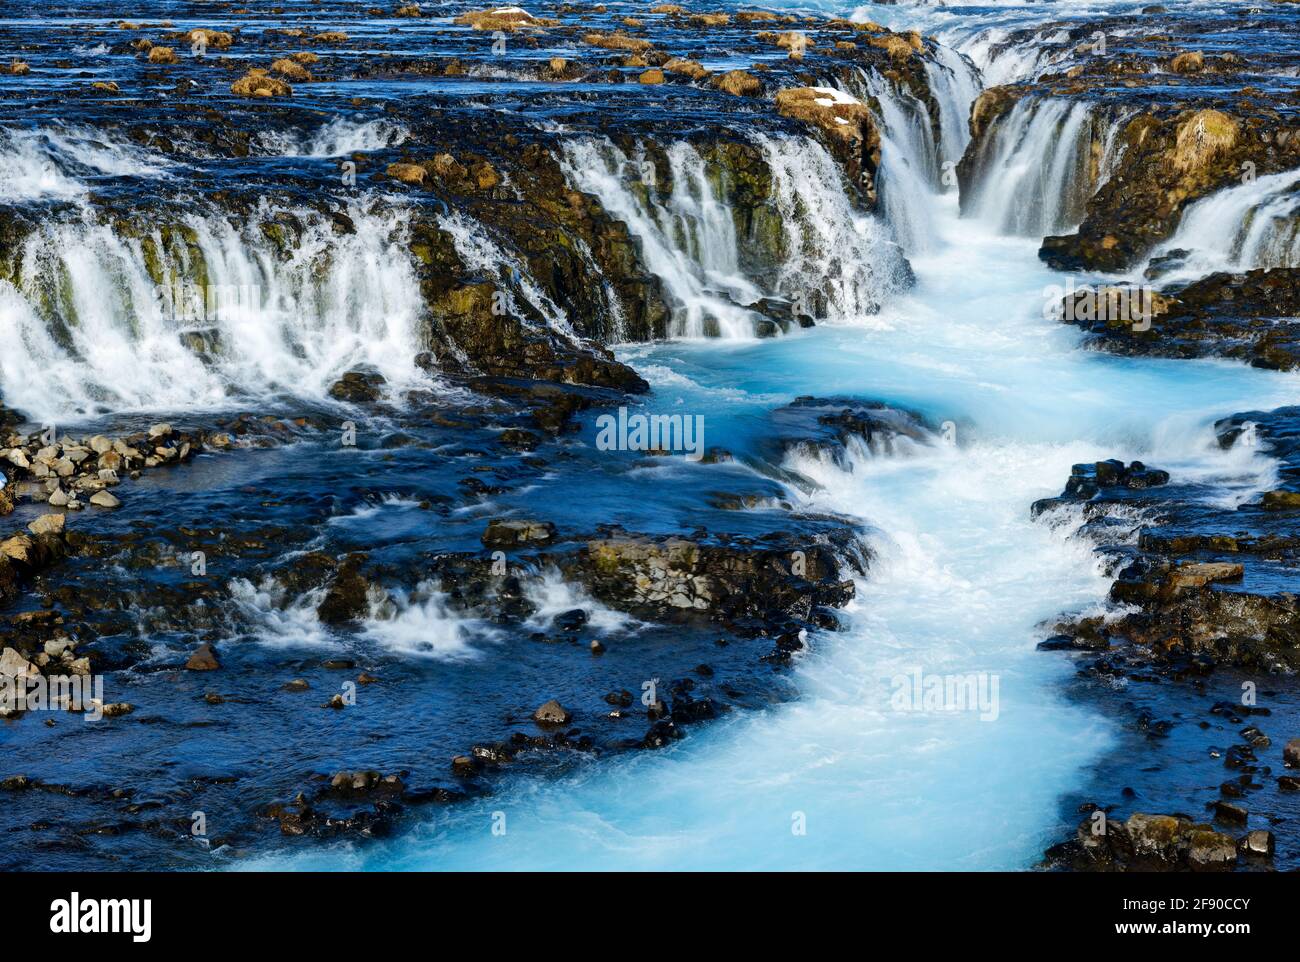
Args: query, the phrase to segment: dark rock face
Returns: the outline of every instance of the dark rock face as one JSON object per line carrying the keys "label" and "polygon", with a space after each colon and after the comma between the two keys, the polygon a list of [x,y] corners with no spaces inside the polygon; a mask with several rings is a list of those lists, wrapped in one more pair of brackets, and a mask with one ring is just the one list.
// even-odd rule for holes
{"label": "dark rock face", "polygon": [[602,601],[629,612],[654,612],[662,616],[699,613],[732,622],[796,619],[810,622],[817,607],[842,607],[853,597],[853,581],[839,579],[840,562],[830,544],[809,544],[792,537],[774,538],[764,545],[736,543],[704,544],[682,538],[654,539],[620,536],[591,541],[565,568],[567,574],[580,580]]}
{"label": "dark rock face", "polygon": [[[1233,53],[1181,57],[1199,44],[1196,21],[1183,17],[1168,25],[1173,32],[1152,33],[1150,17],[1118,16],[1082,23],[1065,21],[1042,27],[1061,38],[1053,68],[1035,81],[985,90],[972,109],[971,130],[974,139],[959,171],[964,186],[970,183],[995,127],[1023,97],[1054,99],[1089,105],[1096,119],[1085,154],[1091,196],[1083,202],[1082,222],[1075,233],[1045,237],[1039,256],[1057,270],[1121,272],[1136,265],[1159,243],[1171,237],[1189,203],[1248,178],[1300,167],[1300,120],[1293,101],[1283,89],[1257,86],[1258,73],[1279,66],[1284,56],[1280,49],[1253,48],[1246,57]],[[1007,48],[1032,40],[1038,31],[1010,34],[999,43]],[[1113,167],[1103,179],[1097,165],[1103,154],[1113,158]],[[1105,57],[1092,50],[1098,34],[1106,36]]]}
{"label": "dark rock face", "polygon": [[784,453],[795,452],[824,453],[840,464],[844,463],[851,447],[857,446],[871,455],[906,455],[909,448],[931,446],[940,439],[918,413],[892,407],[881,402],[844,398],[804,397],[772,412],[770,442],[774,450],[774,460],[780,460]]}
{"label": "dark rock face", "polygon": [[1238,840],[1203,823],[1195,823],[1184,816],[1135,814],[1122,822],[1105,819],[1102,812],[1098,811],[1080,824],[1075,839],[1052,847],[1046,854],[1046,866],[1084,871],[1185,871],[1206,872],[1229,871],[1237,866],[1239,845],[1253,854],[1254,847],[1270,847],[1265,839],[1251,833]]}
{"label": "dark rock face", "polygon": [[1257,269],[1244,274],[1215,273],[1166,296],[1156,295],[1156,309],[1145,324],[1125,318],[1095,320],[1067,311],[1064,320],[1088,331],[1090,345],[1115,354],[1182,358],[1223,357],[1245,361],[1256,367],[1277,370],[1294,370],[1300,362],[1300,268]]}
{"label": "dark rock face", "polygon": [[[1270,510],[1270,504],[1286,498],[1287,489],[1233,511],[1182,503],[1166,472],[1143,465],[1112,461],[1076,466],[1062,497],[1036,502],[1032,511],[1040,517],[1073,502],[1083,504],[1083,532],[1095,538],[1118,572],[1110,593],[1113,601],[1135,609],[1103,624],[1091,618],[1066,624],[1062,632],[1073,648],[1104,648],[1124,643],[1137,656],[1165,666],[1187,659],[1273,671],[1300,668],[1300,608],[1295,595],[1276,579],[1269,559],[1290,557],[1296,543],[1288,515]],[[1243,414],[1219,423],[1220,443],[1267,443],[1286,460],[1288,474],[1296,470],[1293,409],[1282,409],[1251,421]],[[1135,548],[1130,537],[1135,522],[1119,519],[1140,515]],[[1246,435],[1241,425],[1252,424]]]}

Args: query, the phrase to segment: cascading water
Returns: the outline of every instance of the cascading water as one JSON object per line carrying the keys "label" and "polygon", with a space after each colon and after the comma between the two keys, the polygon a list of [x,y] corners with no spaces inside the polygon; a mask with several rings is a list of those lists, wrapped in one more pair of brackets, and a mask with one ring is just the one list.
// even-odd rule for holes
{"label": "cascading water", "polygon": [[743,306],[761,298],[760,289],[741,273],[732,211],[715,195],[702,158],[690,144],[674,143],[666,152],[672,183],[667,197],[658,192],[653,164],[643,156],[629,157],[608,140],[582,139],[565,143],[565,170],[571,182],[580,189],[596,195],[609,212],[624,222],[640,242],[647,267],[661,279],[674,310],[672,335],[690,338],[713,336],[735,339],[752,338],[759,315]]}
{"label": "cascading water", "polygon": [[133,145],[116,140],[102,132],[73,126],[52,126],[39,129],[0,129],[0,160],[7,174],[0,182],[0,203],[82,199],[101,177],[119,177],[154,178],[163,175],[172,164],[161,156]]}
{"label": "cascading water", "polygon": [[355,120],[344,117],[337,117],[327,122],[314,132],[297,134],[274,130],[264,131],[259,134],[259,144],[269,153],[284,156],[313,157],[317,158],[346,156],[354,153],[380,150],[401,145],[410,134],[402,125],[382,119]]}
{"label": "cascading water", "polygon": [[970,165],[970,182],[962,192],[962,214],[983,221],[997,231],[1029,237],[1040,237],[1067,232],[1082,222],[1086,203],[1106,179],[1115,157],[1115,135],[1121,125],[1088,103],[1025,96],[1008,113],[995,120],[964,162]]}
{"label": "cascading water", "polygon": [[734,214],[718,193],[703,156],[689,144],[677,141],[665,151],[673,186],[665,192],[641,179],[650,161],[629,157],[610,142],[587,139],[566,143],[566,172],[576,186],[596,195],[612,214],[625,222],[640,242],[647,266],[660,278],[675,310],[673,336],[750,339],[761,316],[747,307],[766,297],[791,300],[801,311],[836,321],[854,321],[875,313],[889,296],[908,285],[907,263],[878,219],[855,210],[847,195],[839,168],[821,145],[808,138],[753,135],[773,178],[769,203],[780,217],[780,250],[774,272],[764,277],[748,277]]}
{"label": "cascading water", "polygon": [[499,292],[505,300],[504,306],[509,314],[527,320],[527,313],[521,310],[513,297],[516,290],[550,328],[574,341],[579,340],[565,313],[540,287],[530,275],[522,259],[508,253],[479,222],[459,211],[453,211],[437,216],[438,226],[449,235],[457,252],[467,267],[498,279],[500,283]]}
{"label": "cascading water", "polygon": [[[424,309],[409,252],[401,242],[407,215],[400,209],[353,205],[346,210],[355,231],[340,235],[331,220],[313,211],[264,208],[241,229],[216,212],[179,214],[172,228],[155,227],[141,236],[125,236],[84,209],[78,219],[47,224],[33,232],[21,246],[17,276],[0,282],[0,336],[7,347],[0,357],[6,401],[36,417],[86,415],[109,409],[178,409],[219,404],[228,398],[281,392],[320,398],[338,375],[360,364],[374,367],[395,387],[418,377],[412,360],[421,349],[420,324]],[[302,233],[286,250],[279,249],[256,227],[279,214],[300,221]]]}
{"label": "cascading water", "polygon": [[1191,205],[1184,211],[1175,234],[1152,254],[1148,266],[1158,269],[1162,279],[1195,278],[1216,271],[1242,271],[1260,268],[1300,267],[1300,171],[1290,171],[1256,178],[1242,184],[1222,190]]}
{"label": "cascading water", "polygon": [[810,139],[756,135],[772,175],[772,203],[779,214],[784,235],[784,257],[777,276],[776,293],[822,302],[822,315],[832,323],[857,323],[877,313],[888,299],[906,288],[912,278],[906,261],[889,236],[888,228],[879,218],[856,211],[845,192],[841,172],[825,149]]}

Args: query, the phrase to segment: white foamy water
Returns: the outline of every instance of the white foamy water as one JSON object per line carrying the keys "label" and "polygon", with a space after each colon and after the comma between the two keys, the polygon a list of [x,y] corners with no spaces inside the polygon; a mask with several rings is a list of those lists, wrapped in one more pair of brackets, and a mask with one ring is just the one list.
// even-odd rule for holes
{"label": "white foamy water", "polygon": [[1169,256],[1178,251],[1186,252],[1162,279],[1191,280],[1216,271],[1243,271],[1259,268],[1300,267],[1300,171],[1290,171],[1255,178],[1219,191],[1188,206],[1184,211],[1175,234],[1152,253],[1151,260]]}
{"label": "white foamy water", "polygon": [[[1089,544],[1069,536],[1071,526],[1031,521],[1030,503],[1060,493],[1073,463],[1111,457],[1138,458],[1173,471],[1176,479],[1225,483],[1239,496],[1268,482],[1271,463],[1260,451],[1222,451],[1212,442],[1212,421],[1228,413],[1300,400],[1297,378],[1226,363],[1119,359],[1079,351],[1076,331],[1043,318],[1044,288],[1061,280],[1038,261],[1036,240],[1001,236],[957,215],[954,196],[938,200],[936,250],[913,260],[919,284],[868,326],[842,326],[721,352],[703,341],[638,350],[637,361],[689,373],[657,382],[690,409],[709,411],[713,391],[745,384],[755,385],[753,417],[770,408],[772,386],[787,394],[842,392],[921,408],[933,421],[953,420],[957,444],[913,445],[904,453],[852,448],[845,463],[796,454],[786,464],[817,483],[810,493],[788,493],[806,510],[839,512],[870,524],[874,560],[839,633],[816,635],[793,669],[799,699],[765,711],[740,713],[695,731],[671,748],[597,761],[551,782],[509,777],[492,798],[441,811],[408,837],[359,850],[344,846],[292,858],[259,860],[255,867],[446,869],[1003,869],[1028,867],[1071,826],[1056,806],[1112,741],[1110,722],[1064,700],[1060,686],[1072,670],[1067,660],[1034,650],[1058,613],[1098,608],[1109,587]],[[976,678],[997,686],[996,711],[911,711],[896,700],[900,682],[921,677]],[[506,836],[491,833],[492,812],[506,812]]]}
{"label": "white foamy water", "polygon": [[[1085,204],[1108,177],[1116,158],[1116,135],[1122,124],[1091,104],[1054,98],[1041,99],[1031,96],[1020,99],[1008,112],[996,119],[973,153],[974,175],[963,196],[962,209],[968,216],[984,221],[1000,232],[1039,238],[1071,231],[1083,221]],[[1094,167],[1093,143],[1101,144],[1100,156]]]}
{"label": "white foamy water", "polygon": [[317,609],[325,594],[324,589],[314,589],[296,598],[290,598],[284,588],[270,576],[255,585],[247,579],[239,578],[232,580],[229,586],[231,604],[251,630],[257,641],[270,647],[283,648],[319,648],[336,644],[318,618]]}
{"label": "white foamy water", "polygon": [[589,618],[583,634],[597,634],[603,636],[622,632],[636,625],[636,620],[625,614],[611,609],[592,598],[585,590],[566,581],[557,569],[547,568],[536,578],[524,582],[524,595],[537,609],[526,623],[526,627],[535,630],[551,630],[555,617],[575,609],[583,609]]}
{"label": "white foamy water", "polygon": [[161,155],[117,138],[110,133],[73,126],[46,126],[39,129],[0,129],[0,163],[5,171],[0,183],[0,204],[55,200],[77,200],[84,197],[99,180],[118,177],[155,178],[163,175],[170,165]]}
{"label": "white foamy water", "polygon": [[410,592],[394,590],[386,594],[378,593],[371,595],[369,613],[362,628],[362,636],[387,650],[404,656],[445,661],[470,660],[478,657],[482,653],[472,642],[495,638],[496,632],[473,619],[459,615],[448,607],[446,596],[435,582],[423,581]]}
{"label": "white foamy water", "polygon": [[277,131],[264,131],[259,134],[259,141],[265,151],[282,156],[314,157],[321,158],[342,156],[379,150],[399,146],[409,138],[409,132],[403,125],[384,119],[361,120],[337,116],[310,133],[296,133]]}
{"label": "white foamy water", "polygon": [[772,175],[770,203],[779,216],[782,232],[778,264],[761,272],[745,254],[755,241],[737,237],[735,216],[710,174],[707,161],[689,143],[675,142],[665,151],[672,185],[659,185],[653,165],[643,154],[629,157],[609,141],[586,139],[566,143],[566,172],[576,187],[591,193],[639,239],[648,268],[662,280],[667,301],[675,311],[670,335],[683,338],[719,337],[731,340],[752,340],[761,315],[745,306],[767,297],[792,302],[800,312],[843,321],[874,313],[890,295],[906,286],[906,263],[882,221],[859,210],[850,202],[839,167],[819,143],[806,138],[754,135]]}
{"label": "white foamy water", "polygon": [[[197,213],[179,217],[183,244],[166,245],[157,227],[146,238],[125,236],[87,213],[78,220],[48,222],[25,240],[18,285],[0,280],[0,388],[7,403],[35,418],[72,417],[102,410],[176,410],[220,404],[233,397],[285,393],[320,398],[341,374],[361,364],[378,370],[396,388],[420,379],[413,360],[421,348],[419,321],[425,309],[404,237],[406,216],[402,210],[347,209],[356,233],[340,234],[329,219],[309,210],[280,211],[267,205],[241,227],[222,216]],[[300,238],[282,253],[257,228],[281,212],[304,225]],[[161,286],[150,271],[151,258],[164,274]]]}

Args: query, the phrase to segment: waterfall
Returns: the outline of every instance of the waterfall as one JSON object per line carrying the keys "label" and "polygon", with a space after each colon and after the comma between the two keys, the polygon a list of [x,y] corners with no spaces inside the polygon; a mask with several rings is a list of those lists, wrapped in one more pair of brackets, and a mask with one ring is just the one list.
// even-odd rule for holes
{"label": "waterfall", "polygon": [[51,126],[38,129],[0,129],[0,160],[6,173],[0,181],[0,203],[14,204],[33,201],[76,200],[84,197],[102,179],[118,177],[151,178],[163,176],[170,165],[161,156],[131,144],[117,141],[103,132],[71,126]]}
{"label": "waterfall", "polygon": [[1024,97],[1009,112],[995,119],[963,162],[962,209],[963,215],[982,221],[1000,233],[1037,237],[1065,233],[1076,228],[1083,220],[1086,203],[1106,179],[1114,161],[1116,135],[1122,124],[1111,121],[1088,103]]}
{"label": "waterfall", "polygon": [[[395,386],[419,377],[412,361],[421,348],[423,303],[404,238],[407,212],[352,204],[345,212],[356,230],[341,234],[331,218],[310,210],[279,209],[265,202],[255,214],[237,221],[212,211],[179,215],[173,225],[156,224],[135,236],[98,221],[88,206],[75,219],[45,224],[22,241],[12,277],[0,281],[0,385],[6,403],[39,418],[65,418],[123,409],[180,409],[281,392],[320,399],[339,375],[358,365],[372,366]],[[299,227],[291,243],[275,244],[275,228],[291,231],[290,223]]]}
{"label": "waterfall", "polygon": [[517,291],[546,325],[576,343],[580,340],[570,324],[566,314],[541,288],[531,276],[523,259],[510,253],[492,237],[482,224],[458,210],[437,217],[438,226],[450,236],[457,253],[466,267],[499,282],[498,290],[503,299],[507,313],[527,323],[530,314],[520,307],[514,296]]}
{"label": "waterfall", "polygon": [[563,162],[570,181],[579,189],[596,195],[608,212],[624,222],[639,241],[646,267],[660,279],[674,314],[670,333],[677,337],[751,338],[763,316],[749,307],[766,298],[793,301],[796,311],[845,322],[877,312],[885,298],[905,287],[911,278],[906,261],[879,220],[854,209],[838,166],[821,144],[809,138],[753,135],[772,177],[767,208],[777,215],[778,251],[765,250],[752,238],[739,238],[736,213],[725,199],[725,173],[712,169],[694,146],[676,141],[664,150],[672,185],[662,187],[656,183],[652,164],[643,152],[629,156],[608,140],[583,139],[567,142]]}
{"label": "waterfall", "polygon": [[1221,190],[1188,206],[1183,213],[1174,235],[1153,252],[1148,265],[1154,270],[1167,270],[1189,279],[1217,271],[1244,271],[1259,268],[1300,267],[1300,169],[1256,178],[1248,182]]}
{"label": "waterfall", "polygon": [[876,177],[883,215],[903,250],[911,255],[929,249],[934,241],[934,197],[943,191],[943,158],[926,105],[905,88],[874,73],[859,69],[856,74],[862,90],[853,92],[857,98],[873,104],[881,140],[881,163]]}
{"label": "waterfall", "polygon": [[680,141],[669,146],[666,155],[672,182],[667,196],[657,189],[653,164],[642,154],[630,157],[608,140],[584,139],[567,141],[562,162],[569,180],[579,189],[595,195],[612,215],[624,222],[641,243],[642,255],[648,269],[662,280],[666,296],[674,311],[671,335],[689,338],[712,336],[734,339],[752,338],[760,316],[744,306],[762,298],[759,288],[742,274],[733,214],[711,184],[703,158],[691,145]]}
{"label": "waterfall", "polygon": [[968,119],[972,105],[983,87],[979,71],[969,59],[948,46],[937,43],[934,47],[934,60],[926,59],[924,65],[930,90],[939,107],[940,133],[939,155],[943,163],[955,163],[960,160],[970,140]]}
{"label": "waterfall", "polygon": [[924,60],[928,85],[939,111],[933,120],[928,107],[907,88],[873,72],[858,69],[852,94],[874,106],[881,137],[881,163],[877,177],[883,215],[904,251],[909,254],[924,253],[935,245],[935,198],[955,185],[955,168],[969,141],[968,118],[971,106],[979,91],[979,77],[973,66],[957,52],[938,45],[934,58]]}
{"label": "waterfall", "polygon": [[839,167],[820,144],[809,139],[759,136],[758,140],[772,174],[772,204],[779,213],[784,235],[784,253],[773,294],[820,303],[822,315],[833,322],[850,322],[877,313],[885,300],[909,287],[912,279],[909,265],[880,219],[855,210],[844,187]]}
{"label": "waterfall", "polygon": [[354,153],[376,151],[398,146],[407,140],[409,132],[401,125],[385,119],[362,120],[336,117],[314,131],[306,132],[267,130],[259,133],[258,142],[262,149],[269,154],[290,157],[309,157],[320,158],[346,156]]}

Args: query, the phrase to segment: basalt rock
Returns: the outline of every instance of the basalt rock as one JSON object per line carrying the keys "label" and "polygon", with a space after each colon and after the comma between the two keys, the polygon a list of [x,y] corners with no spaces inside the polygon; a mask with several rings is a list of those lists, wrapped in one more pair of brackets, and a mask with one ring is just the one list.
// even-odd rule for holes
{"label": "basalt rock", "polygon": [[1182,815],[1152,815],[1137,813],[1122,821],[1088,817],[1079,826],[1074,839],[1052,847],[1046,854],[1046,866],[1081,871],[1127,872],[1132,871],[1185,871],[1208,872],[1233,870],[1238,864],[1238,841],[1232,836],[1216,831],[1211,825],[1194,822]]}
{"label": "basalt rock", "polygon": [[1034,515],[1045,515],[1066,504],[1084,502],[1082,533],[1093,539],[1116,576],[1109,595],[1119,607],[1116,616],[1099,625],[1093,618],[1067,620],[1056,628],[1069,642],[1058,648],[1090,648],[1123,645],[1127,657],[1159,667],[1172,667],[1190,662],[1210,667],[1221,664],[1268,672],[1290,672],[1300,668],[1300,601],[1277,561],[1293,565],[1300,551],[1300,521],[1275,505],[1300,486],[1300,432],[1296,408],[1236,415],[1215,425],[1221,446],[1261,444],[1279,459],[1281,485],[1276,494],[1230,508],[1206,505],[1197,490],[1172,482],[1167,473],[1135,462],[1127,467],[1119,460],[1076,466],[1063,496],[1034,504]]}
{"label": "basalt rock", "polygon": [[1216,273],[1186,286],[1169,297],[1154,293],[1153,310],[1145,318],[1128,311],[1104,312],[1101,318],[1072,311],[1063,311],[1063,320],[1088,330],[1090,345],[1115,354],[1182,358],[1223,357],[1245,361],[1256,367],[1277,370],[1295,370],[1300,361],[1300,268],[1257,269],[1243,274]]}

